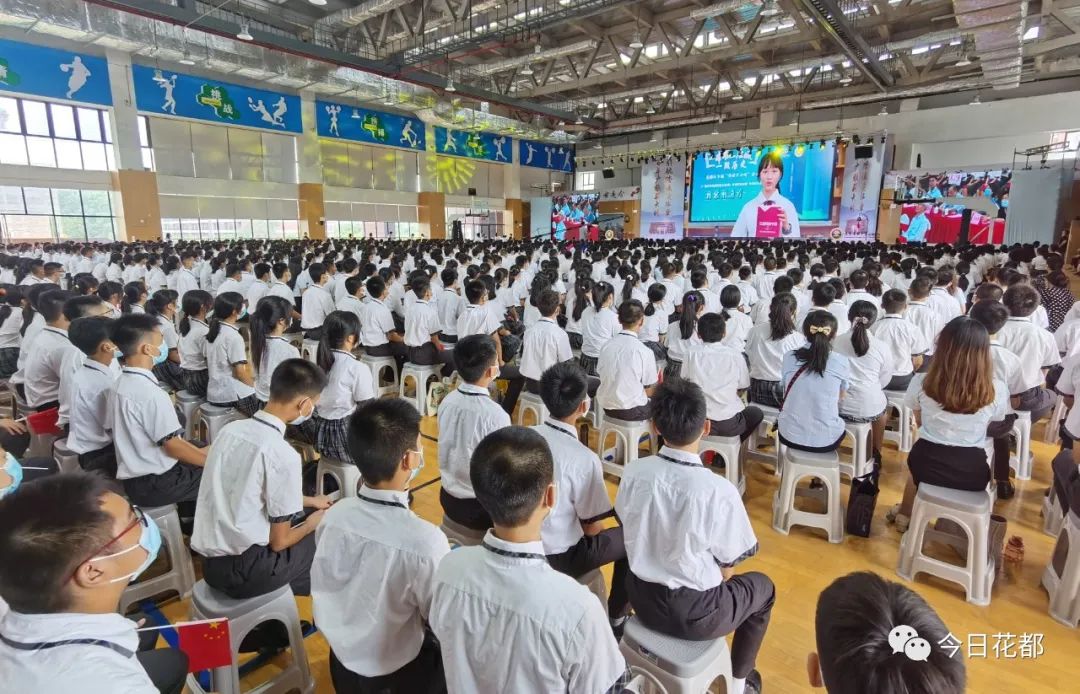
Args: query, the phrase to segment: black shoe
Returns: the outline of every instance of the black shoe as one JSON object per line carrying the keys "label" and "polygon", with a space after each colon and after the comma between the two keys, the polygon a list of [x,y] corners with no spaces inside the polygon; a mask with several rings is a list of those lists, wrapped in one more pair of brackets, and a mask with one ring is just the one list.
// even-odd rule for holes
{"label": "black shoe", "polygon": [[755,669],[750,672],[747,677],[745,683],[744,694],[760,694],[762,691],[762,682],[760,673]]}
{"label": "black shoe", "polygon": [[624,616],[620,618],[610,619],[609,622],[616,641],[620,641],[625,629],[626,624],[630,616]]}
{"label": "black shoe", "polygon": [[1011,499],[1015,494],[1015,488],[1011,481],[1006,480],[997,482],[997,495],[999,499],[1004,500]]}

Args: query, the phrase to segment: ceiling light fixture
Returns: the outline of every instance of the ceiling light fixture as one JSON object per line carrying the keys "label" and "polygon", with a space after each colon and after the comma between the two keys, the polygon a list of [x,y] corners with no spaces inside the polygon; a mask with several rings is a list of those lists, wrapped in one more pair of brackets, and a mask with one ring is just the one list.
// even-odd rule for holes
{"label": "ceiling light fixture", "polygon": [[240,31],[236,34],[236,38],[240,40],[247,41],[252,41],[253,37],[250,32],[250,28],[247,22],[243,22],[240,26]]}
{"label": "ceiling light fixture", "polygon": [[760,15],[764,17],[772,17],[781,13],[781,11],[774,0],[767,0],[767,1],[760,11]]}
{"label": "ceiling light fixture", "polygon": [[446,92],[452,93],[457,92],[453,82],[452,75],[448,75],[446,84],[445,89]]}
{"label": "ceiling light fixture", "polygon": [[982,105],[980,96],[977,92],[972,100],[969,104],[969,106],[978,106]]}
{"label": "ceiling light fixture", "polygon": [[182,57],[179,61],[180,64],[187,66],[192,66],[196,64],[192,57],[188,48],[185,41],[183,48],[183,53]]}
{"label": "ceiling light fixture", "polygon": [[883,103],[881,107],[881,109],[878,114],[880,116],[888,116],[889,112],[887,106]]}
{"label": "ceiling light fixture", "polygon": [[632,38],[629,44],[628,44],[630,48],[635,49],[640,49],[644,47],[644,45],[641,34],[639,30],[635,30]]}
{"label": "ceiling light fixture", "polygon": [[583,125],[584,123],[582,116],[579,113],[576,118],[575,123],[577,125]]}
{"label": "ceiling light fixture", "polygon": [[324,6],[327,4],[327,0],[308,0],[308,1],[311,5],[318,6]]}
{"label": "ceiling light fixture", "polygon": [[651,101],[648,101],[647,107],[645,112],[647,115],[651,115],[656,113],[656,111]]}
{"label": "ceiling light fixture", "polygon": [[848,74],[844,74],[839,78],[839,83],[843,85],[851,84],[853,82],[853,78]]}
{"label": "ceiling light fixture", "polygon": [[521,71],[520,69],[520,74],[526,76],[530,76],[534,74],[534,72],[530,64],[527,63],[523,65]]}
{"label": "ceiling light fixture", "polygon": [[743,96],[740,92],[736,91],[735,91],[731,97],[732,101],[742,101],[744,97]]}
{"label": "ceiling light fixture", "polygon": [[961,58],[955,65],[957,67],[966,67],[972,64],[967,54],[963,54]]}

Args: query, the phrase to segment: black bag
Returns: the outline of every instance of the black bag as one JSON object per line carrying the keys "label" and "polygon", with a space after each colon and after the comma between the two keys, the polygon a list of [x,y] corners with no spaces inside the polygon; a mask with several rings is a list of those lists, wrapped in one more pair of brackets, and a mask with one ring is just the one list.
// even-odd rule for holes
{"label": "black bag", "polygon": [[852,480],[850,493],[846,513],[846,530],[848,534],[864,537],[869,537],[873,517],[879,492],[879,467],[875,460],[874,468],[870,473]]}

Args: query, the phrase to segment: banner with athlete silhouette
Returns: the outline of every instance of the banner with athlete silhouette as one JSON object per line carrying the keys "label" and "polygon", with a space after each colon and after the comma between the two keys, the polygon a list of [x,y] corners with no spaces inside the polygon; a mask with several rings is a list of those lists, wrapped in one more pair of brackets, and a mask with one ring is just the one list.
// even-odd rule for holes
{"label": "banner with athlete silhouette", "polygon": [[451,129],[434,125],[435,153],[441,155],[455,156],[509,164],[512,160],[514,140],[508,136],[485,132]]}
{"label": "banner with athlete silhouette", "polygon": [[572,172],[575,163],[573,146],[566,144],[558,144],[527,140],[518,140],[518,147],[519,151],[518,160],[520,165],[557,171]]}
{"label": "banner with athlete silhouette", "polygon": [[153,67],[133,65],[132,70],[137,109],[142,113],[194,119],[228,125],[256,128],[298,134],[302,132],[301,99],[297,96],[246,87],[222,81],[193,76]]}
{"label": "banner with athlete silhouette", "polygon": [[0,92],[10,92],[107,106],[112,104],[107,62],[104,58],[7,40],[0,40]]}
{"label": "banner with athlete silhouette", "polygon": [[415,150],[424,150],[426,145],[425,124],[420,119],[363,108],[355,107],[319,100],[316,104],[316,114],[317,132],[319,136]]}

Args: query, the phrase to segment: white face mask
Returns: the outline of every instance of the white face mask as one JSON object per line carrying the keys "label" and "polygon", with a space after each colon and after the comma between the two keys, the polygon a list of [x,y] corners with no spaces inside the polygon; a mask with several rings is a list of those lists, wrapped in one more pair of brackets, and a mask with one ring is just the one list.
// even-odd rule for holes
{"label": "white face mask", "polygon": [[410,471],[410,476],[408,482],[410,486],[425,466],[424,456],[422,450],[415,451],[418,455],[420,459],[419,465],[415,468]]}
{"label": "white face mask", "polygon": [[294,425],[298,425],[306,421],[312,417],[315,411],[315,407],[316,406],[312,405],[312,409],[307,415],[301,414],[296,418],[290,421],[289,424]]}

